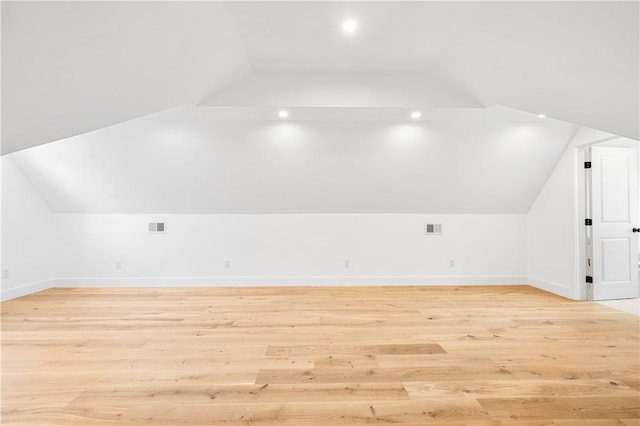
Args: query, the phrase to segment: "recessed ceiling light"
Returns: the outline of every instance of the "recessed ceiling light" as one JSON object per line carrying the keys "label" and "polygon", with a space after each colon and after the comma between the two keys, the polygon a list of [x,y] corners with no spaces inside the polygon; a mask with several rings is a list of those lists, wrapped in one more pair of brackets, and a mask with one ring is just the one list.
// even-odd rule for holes
{"label": "recessed ceiling light", "polygon": [[541,119],[547,118],[546,117],[546,115],[544,114],[540,114],[537,116]]}
{"label": "recessed ceiling light", "polygon": [[281,110],[278,112],[278,116],[281,118],[287,118],[289,115],[288,111],[284,110]]}
{"label": "recessed ceiling light", "polygon": [[412,112],[411,116],[414,120],[415,119],[421,118],[422,115],[420,111],[415,111],[413,112]]}
{"label": "recessed ceiling light", "polygon": [[355,32],[358,26],[356,21],[352,20],[348,20],[344,22],[343,23],[343,28],[344,32],[348,33],[352,33]]}

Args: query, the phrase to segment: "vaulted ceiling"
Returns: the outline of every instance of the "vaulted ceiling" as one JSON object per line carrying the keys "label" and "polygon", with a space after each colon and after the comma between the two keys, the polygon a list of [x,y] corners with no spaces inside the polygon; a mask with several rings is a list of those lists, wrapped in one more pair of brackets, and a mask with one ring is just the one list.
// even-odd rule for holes
{"label": "vaulted ceiling", "polygon": [[251,70],[248,58],[224,5],[219,3],[195,2],[11,2],[2,1],[2,150],[6,153],[84,133],[179,105],[195,103],[204,96]]}
{"label": "vaulted ceiling", "polygon": [[[2,148],[9,161],[14,161],[54,212],[94,213],[526,213],[572,137],[588,128],[638,139],[639,44],[637,2],[63,2],[8,2],[2,2]],[[345,19],[357,20],[358,30],[347,34],[341,27]],[[286,119],[277,116],[280,108],[289,112]]]}
{"label": "vaulted ceiling", "polygon": [[[397,107],[488,106],[499,104],[632,138],[639,139],[639,62],[638,2],[220,2],[3,2],[2,7],[2,148],[3,154],[77,135],[181,105],[278,106],[325,107]],[[248,89],[266,83],[289,90],[289,97],[273,91],[259,98],[247,97]],[[345,18],[358,19],[358,33],[346,36],[339,28]]]}

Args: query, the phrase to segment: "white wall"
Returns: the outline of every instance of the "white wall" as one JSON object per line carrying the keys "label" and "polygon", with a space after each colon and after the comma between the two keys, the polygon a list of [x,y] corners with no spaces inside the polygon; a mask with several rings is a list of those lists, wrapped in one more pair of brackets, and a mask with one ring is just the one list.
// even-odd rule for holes
{"label": "white wall", "polygon": [[576,189],[577,181],[577,149],[571,144],[566,150],[548,180],[530,209],[528,216],[528,272],[531,285],[563,296],[575,299],[579,299],[578,286],[576,277],[577,265],[577,256],[576,252],[577,244],[576,226],[577,204]]}
{"label": "white wall", "polygon": [[[2,177],[2,263],[3,277],[1,284],[1,299],[4,300],[42,290],[51,286],[54,273],[51,245],[52,234],[51,229],[53,215],[40,196],[26,179],[10,158],[4,156],[1,161]],[[9,277],[4,278],[6,271]]]}
{"label": "white wall", "polygon": [[548,180],[530,209],[528,216],[528,265],[529,283],[535,287],[577,300],[583,300],[587,297],[585,279],[586,272],[585,257],[585,193],[584,170],[581,165],[585,158],[585,148],[595,142],[606,140],[598,145],[627,147],[631,149],[639,149],[636,141],[589,129],[581,129],[576,134],[562,156]]}
{"label": "white wall", "polygon": [[[54,220],[56,232],[55,256],[57,284],[63,286],[144,285],[194,285],[397,284],[514,284],[526,282],[526,215],[428,215],[400,214],[188,215],[56,214]],[[147,222],[167,220],[167,234],[148,234]],[[426,236],[423,229],[425,222],[443,223],[444,235]],[[350,267],[345,269],[344,261],[349,259]],[[121,269],[114,268],[117,261],[121,261]],[[450,259],[455,259],[455,266],[450,266]],[[225,268],[225,260],[230,262],[230,268]]]}

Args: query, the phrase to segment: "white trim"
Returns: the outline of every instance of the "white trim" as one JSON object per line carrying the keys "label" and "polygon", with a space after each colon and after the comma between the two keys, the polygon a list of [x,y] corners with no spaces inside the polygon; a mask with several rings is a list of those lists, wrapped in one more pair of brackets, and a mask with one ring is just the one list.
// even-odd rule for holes
{"label": "white trim", "polygon": [[463,275],[459,276],[247,276],[185,277],[151,277],[129,278],[78,278],[56,279],[56,287],[197,287],[272,286],[381,286],[408,285],[526,285],[528,281],[526,276],[470,276]]}
{"label": "white trim", "polygon": [[594,141],[586,142],[579,144],[575,144],[576,147],[581,148],[585,148],[593,145],[596,144],[602,143],[621,138],[621,136],[613,135],[611,136],[599,139]]}
{"label": "white trim", "polygon": [[[581,183],[585,178],[584,158],[581,156],[581,149],[575,146],[573,149],[573,219],[572,236],[573,248],[572,255],[573,273],[569,298],[576,300],[586,300],[586,283],[583,277],[586,275],[586,248],[583,241],[585,237],[585,230],[584,219],[586,218],[584,210],[584,206],[580,204],[584,202],[584,196],[581,192],[583,188]],[[583,155],[585,150],[582,150]]]}
{"label": "white trim", "polygon": [[586,213],[586,175],[584,167],[584,163],[586,160],[586,148],[577,147],[577,151],[575,164],[576,168],[575,187],[575,195],[577,198],[575,206],[575,252],[576,256],[575,261],[575,300],[587,300],[587,285],[586,281],[587,269],[587,255],[586,228],[584,224],[584,219],[587,218]]}
{"label": "white trim", "polygon": [[[194,287],[225,287],[322,286],[432,286],[515,285],[530,285],[531,279],[525,276],[513,275],[478,276],[466,275],[458,276],[266,276],[168,277],[115,278],[73,278],[44,280],[5,290],[0,291],[0,301],[6,301],[52,288],[87,288],[110,287],[117,288],[156,287],[175,288]],[[540,286],[539,288],[556,293],[556,291]]]}
{"label": "white trim", "polygon": [[0,292],[0,300],[5,301],[24,296],[51,288],[55,287],[56,282],[54,280],[50,279],[27,284],[17,287],[13,288],[5,289]]}
{"label": "white trim", "polygon": [[536,277],[528,276],[528,284],[534,287],[569,299],[576,300],[574,294],[571,287],[557,283],[548,281]]}

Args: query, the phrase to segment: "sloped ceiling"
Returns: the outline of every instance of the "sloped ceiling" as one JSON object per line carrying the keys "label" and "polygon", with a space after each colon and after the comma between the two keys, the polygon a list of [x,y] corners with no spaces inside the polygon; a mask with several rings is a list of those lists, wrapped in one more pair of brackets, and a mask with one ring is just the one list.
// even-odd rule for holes
{"label": "sloped ceiling", "polygon": [[483,107],[481,103],[438,80],[434,80],[424,73],[364,73],[360,72],[338,73],[317,73],[305,72],[291,73],[255,72],[233,83],[203,100],[199,105],[220,106],[320,107],[357,108],[412,108]]}
{"label": "sloped ceiling", "polygon": [[2,1],[2,152],[7,153],[83,133],[183,104],[194,104],[206,94],[219,88],[250,71],[248,59],[223,4],[208,2],[20,2]]}
{"label": "sloped ceiling", "polygon": [[54,212],[83,213],[487,213],[526,213],[556,162],[576,130],[576,126],[503,107],[432,109],[421,120],[412,120],[403,109],[339,108],[295,108],[287,120],[278,119],[271,108],[237,107],[181,107],[98,131],[9,155],[43,196]]}
{"label": "sloped ceiling", "polygon": [[[480,105],[501,104],[636,139],[639,135],[639,62],[638,2],[190,2],[3,2],[2,7],[2,153],[7,153],[90,131],[179,105],[192,105],[216,95],[217,91],[252,71],[278,73],[417,73]],[[360,29],[348,37],[340,31],[341,21],[350,17],[358,20]]]}
{"label": "sloped ceiling", "polygon": [[[567,2],[541,1],[479,2],[332,2],[234,3],[227,6],[255,70],[277,72],[423,72],[487,106],[500,104],[535,113],[543,112],[552,117],[639,140],[639,93],[640,65],[639,2]],[[338,27],[345,18],[357,19],[360,27],[356,35],[345,37]]]}
{"label": "sloped ceiling", "polygon": [[[579,126],[638,139],[638,2],[629,2],[167,2],[2,2],[2,149],[17,164],[55,212],[92,213],[526,213]],[[359,31],[348,36],[339,28],[345,17],[359,20]],[[276,116],[281,107],[291,114],[285,121]],[[419,120],[409,118],[415,109],[423,112]]]}

